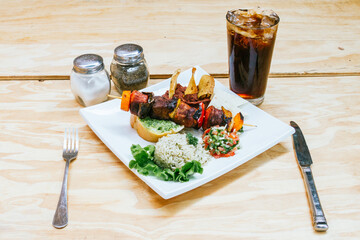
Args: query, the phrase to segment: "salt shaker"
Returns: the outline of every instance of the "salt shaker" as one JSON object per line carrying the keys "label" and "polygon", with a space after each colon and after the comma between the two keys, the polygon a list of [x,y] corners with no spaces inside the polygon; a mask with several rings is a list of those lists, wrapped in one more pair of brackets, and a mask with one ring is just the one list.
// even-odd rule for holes
{"label": "salt shaker", "polygon": [[143,49],[141,46],[134,44],[122,44],[114,49],[114,56],[110,68],[111,78],[116,88],[121,94],[123,90],[138,90],[146,87],[150,76],[144,56]]}
{"label": "salt shaker", "polygon": [[75,58],[73,64],[73,68],[70,75],[71,89],[77,101],[83,106],[89,106],[97,104],[107,100],[109,94],[111,89],[111,84],[109,75],[104,67],[103,59],[101,56],[94,54],[85,54]]}

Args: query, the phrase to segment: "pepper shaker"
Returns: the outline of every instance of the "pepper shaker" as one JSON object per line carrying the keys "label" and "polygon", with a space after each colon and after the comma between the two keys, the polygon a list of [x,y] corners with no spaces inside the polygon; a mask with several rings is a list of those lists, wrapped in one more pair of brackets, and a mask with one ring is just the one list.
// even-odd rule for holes
{"label": "pepper shaker", "polygon": [[114,56],[112,62],[110,66],[111,78],[117,90],[121,93],[125,90],[138,90],[146,87],[149,80],[149,73],[146,61],[144,57],[143,48],[138,45],[129,43],[121,45],[115,48],[114,52]]}
{"label": "pepper shaker", "polygon": [[73,62],[73,68],[70,75],[71,89],[77,101],[83,106],[89,106],[97,104],[107,100],[109,94],[111,90],[111,83],[110,78],[108,73],[104,67],[103,59],[101,56],[94,54],[85,54],[75,58]]}

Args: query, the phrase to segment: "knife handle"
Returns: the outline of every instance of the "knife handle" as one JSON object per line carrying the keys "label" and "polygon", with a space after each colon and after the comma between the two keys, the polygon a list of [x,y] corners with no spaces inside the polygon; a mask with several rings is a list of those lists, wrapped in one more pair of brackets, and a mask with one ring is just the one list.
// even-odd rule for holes
{"label": "knife handle", "polygon": [[311,210],[312,218],[313,222],[313,226],[316,231],[325,231],[328,229],[328,225],[322,208],[320,202],[319,196],[317,192],[315,184],[310,166],[306,166],[308,167],[301,167],[303,176],[304,177],[307,194]]}

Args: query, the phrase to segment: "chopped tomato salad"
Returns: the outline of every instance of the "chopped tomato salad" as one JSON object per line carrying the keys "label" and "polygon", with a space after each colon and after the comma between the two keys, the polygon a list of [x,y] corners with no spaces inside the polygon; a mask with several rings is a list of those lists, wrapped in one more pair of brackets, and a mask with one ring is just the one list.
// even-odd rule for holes
{"label": "chopped tomato salad", "polygon": [[210,128],[205,131],[202,138],[205,145],[205,149],[209,151],[212,156],[216,158],[233,156],[238,148],[239,142],[239,137],[238,133],[234,131],[230,133],[226,131],[225,127],[220,127],[216,126],[211,128]]}

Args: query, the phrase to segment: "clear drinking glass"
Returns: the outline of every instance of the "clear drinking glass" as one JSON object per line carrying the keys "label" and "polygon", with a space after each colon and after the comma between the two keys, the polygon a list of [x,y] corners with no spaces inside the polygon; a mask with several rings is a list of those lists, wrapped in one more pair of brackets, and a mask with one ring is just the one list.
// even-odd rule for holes
{"label": "clear drinking glass", "polygon": [[278,26],[280,19],[278,15],[271,10],[249,9],[238,9],[229,11],[226,16],[227,24],[228,57],[230,89],[234,92],[255,105],[260,105],[264,100],[264,96],[267,84],[268,74],[269,74],[273,50]]}

